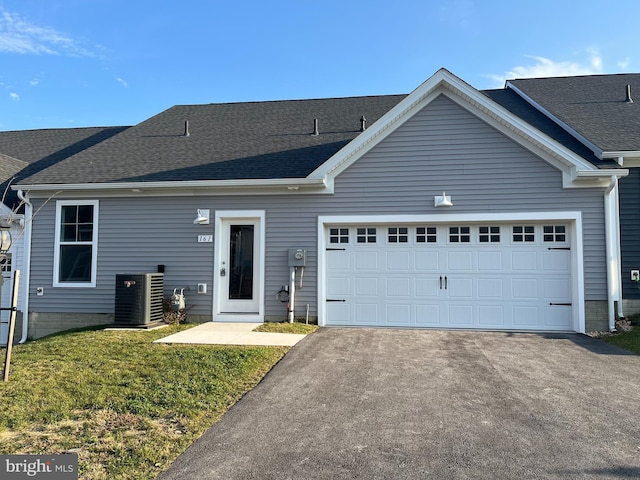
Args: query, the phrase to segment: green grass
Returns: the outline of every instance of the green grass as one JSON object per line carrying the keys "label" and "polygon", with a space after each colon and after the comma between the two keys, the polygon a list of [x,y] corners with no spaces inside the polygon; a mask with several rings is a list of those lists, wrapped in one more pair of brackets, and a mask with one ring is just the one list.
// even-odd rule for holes
{"label": "green grass", "polygon": [[626,318],[634,328],[630,331],[626,332],[618,332],[614,334],[602,336],[602,340],[620,347],[635,353],[635,354],[640,355],[640,314],[636,314]]}
{"label": "green grass", "polygon": [[151,479],[164,469],[231,406],[258,382],[287,351],[285,347],[247,347],[153,344],[154,340],[189,327],[182,325],[148,332],[108,331],[101,330],[75,332],[49,337],[13,347],[10,382],[0,384],[0,454],[59,453],[69,451],[78,452],[80,479]]}
{"label": "green grass", "polygon": [[291,323],[266,322],[255,329],[253,331],[262,332],[283,333],[304,334],[308,334],[312,333],[318,329],[318,325],[306,324],[297,322]]}

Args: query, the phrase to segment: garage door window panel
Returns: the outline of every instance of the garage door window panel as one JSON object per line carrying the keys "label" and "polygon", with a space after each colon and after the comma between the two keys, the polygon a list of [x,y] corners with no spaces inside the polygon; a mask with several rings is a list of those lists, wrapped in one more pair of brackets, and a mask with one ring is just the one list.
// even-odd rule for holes
{"label": "garage door window panel", "polygon": [[388,243],[408,243],[409,236],[408,231],[408,227],[389,227],[388,230],[388,238],[387,236]]}
{"label": "garage door window panel", "polygon": [[500,232],[500,226],[479,226],[479,243],[500,243],[501,239]]}
{"label": "garage door window panel", "polygon": [[543,228],[543,241],[546,243],[566,243],[566,227],[563,225],[544,225]]}
{"label": "garage door window panel", "polygon": [[512,239],[514,243],[533,243],[536,241],[535,230],[535,226],[531,225],[518,225],[512,227]]}
{"label": "garage door window panel", "polygon": [[416,227],[416,243],[437,243],[437,227]]}
{"label": "garage door window panel", "polygon": [[470,226],[461,226],[459,227],[449,227],[449,243],[470,243],[471,238],[470,231]]}
{"label": "garage door window panel", "polygon": [[377,238],[377,232],[376,228],[370,227],[365,228],[357,228],[357,234],[356,239],[357,243],[376,243]]}
{"label": "garage door window panel", "polygon": [[330,228],[329,233],[329,244],[345,244],[349,243],[349,228]]}

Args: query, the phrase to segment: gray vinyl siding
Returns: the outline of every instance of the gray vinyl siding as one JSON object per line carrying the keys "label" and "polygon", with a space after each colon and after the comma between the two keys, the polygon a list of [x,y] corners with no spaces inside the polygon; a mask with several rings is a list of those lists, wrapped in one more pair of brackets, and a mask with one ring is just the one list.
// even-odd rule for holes
{"label": "gray vinyl siding", "polygon": [[640,299],[640,291],[635,282],[631,281],[630,276],[630,270],[635,269],[640,269],[640,168],[631,168],[628,176],[620,180],[619,202],[620,204],[620,217],[623,295],[624,299]]}
{"label": "gray vinyl siding", "polygon": [[[562,189],[561,173],[442,95],[337,177],[334,195],[203,196],[193,197],[135,197],[124,199],[100,199],[97,288],[52,288],[53,238],[55,200],[42,207],[34,224],[31,287],[31,310],[41,312],[64,312],[109,313],[113,311],[115,274],[122,272],[155,272],[158,264],[165,264],[165,289],[188,287],[187,303],[195,314],[210,315],[212,311],[213,272],[213,243],[197,243],[197,234],[213,234],[213,226],[192,225],[198,207],[214,210],[264,210],[266,215],[266,250],[265,315],[285,319],[285,307],[274,297],[281,286],[288,283],[287,249],[295,245],[309,249],[303,288],[296,292],[297,315],[303,315],[309,303],[311,316],[317,315],[317,216],[322,215],[371,215],[549,211],[583,211],[585,287],[585,300],[606,300],[606,273],[602,189]],[[434,209],[433,197],[443,191],[452,196],[454,208]],[[196,295],[195,288],[200,281],[209,284],[208,295]],[[45,296],[35,297],[36,287],[45,287]]]}

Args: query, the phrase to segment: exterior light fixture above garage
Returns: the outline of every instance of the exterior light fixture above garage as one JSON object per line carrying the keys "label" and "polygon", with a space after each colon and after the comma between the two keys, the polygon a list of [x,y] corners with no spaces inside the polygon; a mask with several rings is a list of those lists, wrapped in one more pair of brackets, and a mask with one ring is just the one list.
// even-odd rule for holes
{"label": "exterior light fixture above garage", "polygon": [[453,206],[453,204],[451,200],[451,197],[446,195],[444,191],[441,196],[434,196],[434,207],[449,207]]}

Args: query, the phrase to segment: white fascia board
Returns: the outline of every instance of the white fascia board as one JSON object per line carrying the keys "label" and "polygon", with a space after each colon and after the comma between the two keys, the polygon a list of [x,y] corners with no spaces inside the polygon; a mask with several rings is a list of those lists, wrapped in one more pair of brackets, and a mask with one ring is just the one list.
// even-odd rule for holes
{"label": "white fascia board", "polygon": [[597,158],[603,159],[603,150],[569,125],[558,118],[539,104],[537,102],[515,86],[509,81],[507,81],[505,87],[511,89],[521,97],[528,103],[554,122],[570,134],[588,148],[593,151]]}
{"label": "white fascia board", "polygon": [[468,110],[475,110],[474,114],[483,113],[484,120],[491,119],[494,126],[501,125],[500,130],[514,139],[519,138],[519,143],[527,142],[536,147],[538,153],[547,152],[542,155],[545,160],[556,159],[552,164],[568,174],[571,169],[580,170],[598,170],[595,166],[516,116],[468,84],[445,69],[440,69],[431,77],[372,125],[369,129],[361,134],[308,176],[308,178],[327,178],[328,183],[412,116],[427,105],[441,92]]}
{"label": "white fascia board", "polygon": [[621,157],[625,163],[628,159],[640,159],[640,151],[634,150],[622,150],[620,151],[602,152],[602,158],[610,158],[616,160]]}
{"label": "white fascia board", "polygon": [[172,182],[131,182],[109,183],[67,184],[28,184],[13,185],[11,189],[27,191],[33,198],[68,192],[76,194],[88,194],[92,196],[139,196],[210,195],[307,194],[332,193],[331,187],[322,179],[298,178],[289,179],[251,179],[229,180],[182,181]]}

